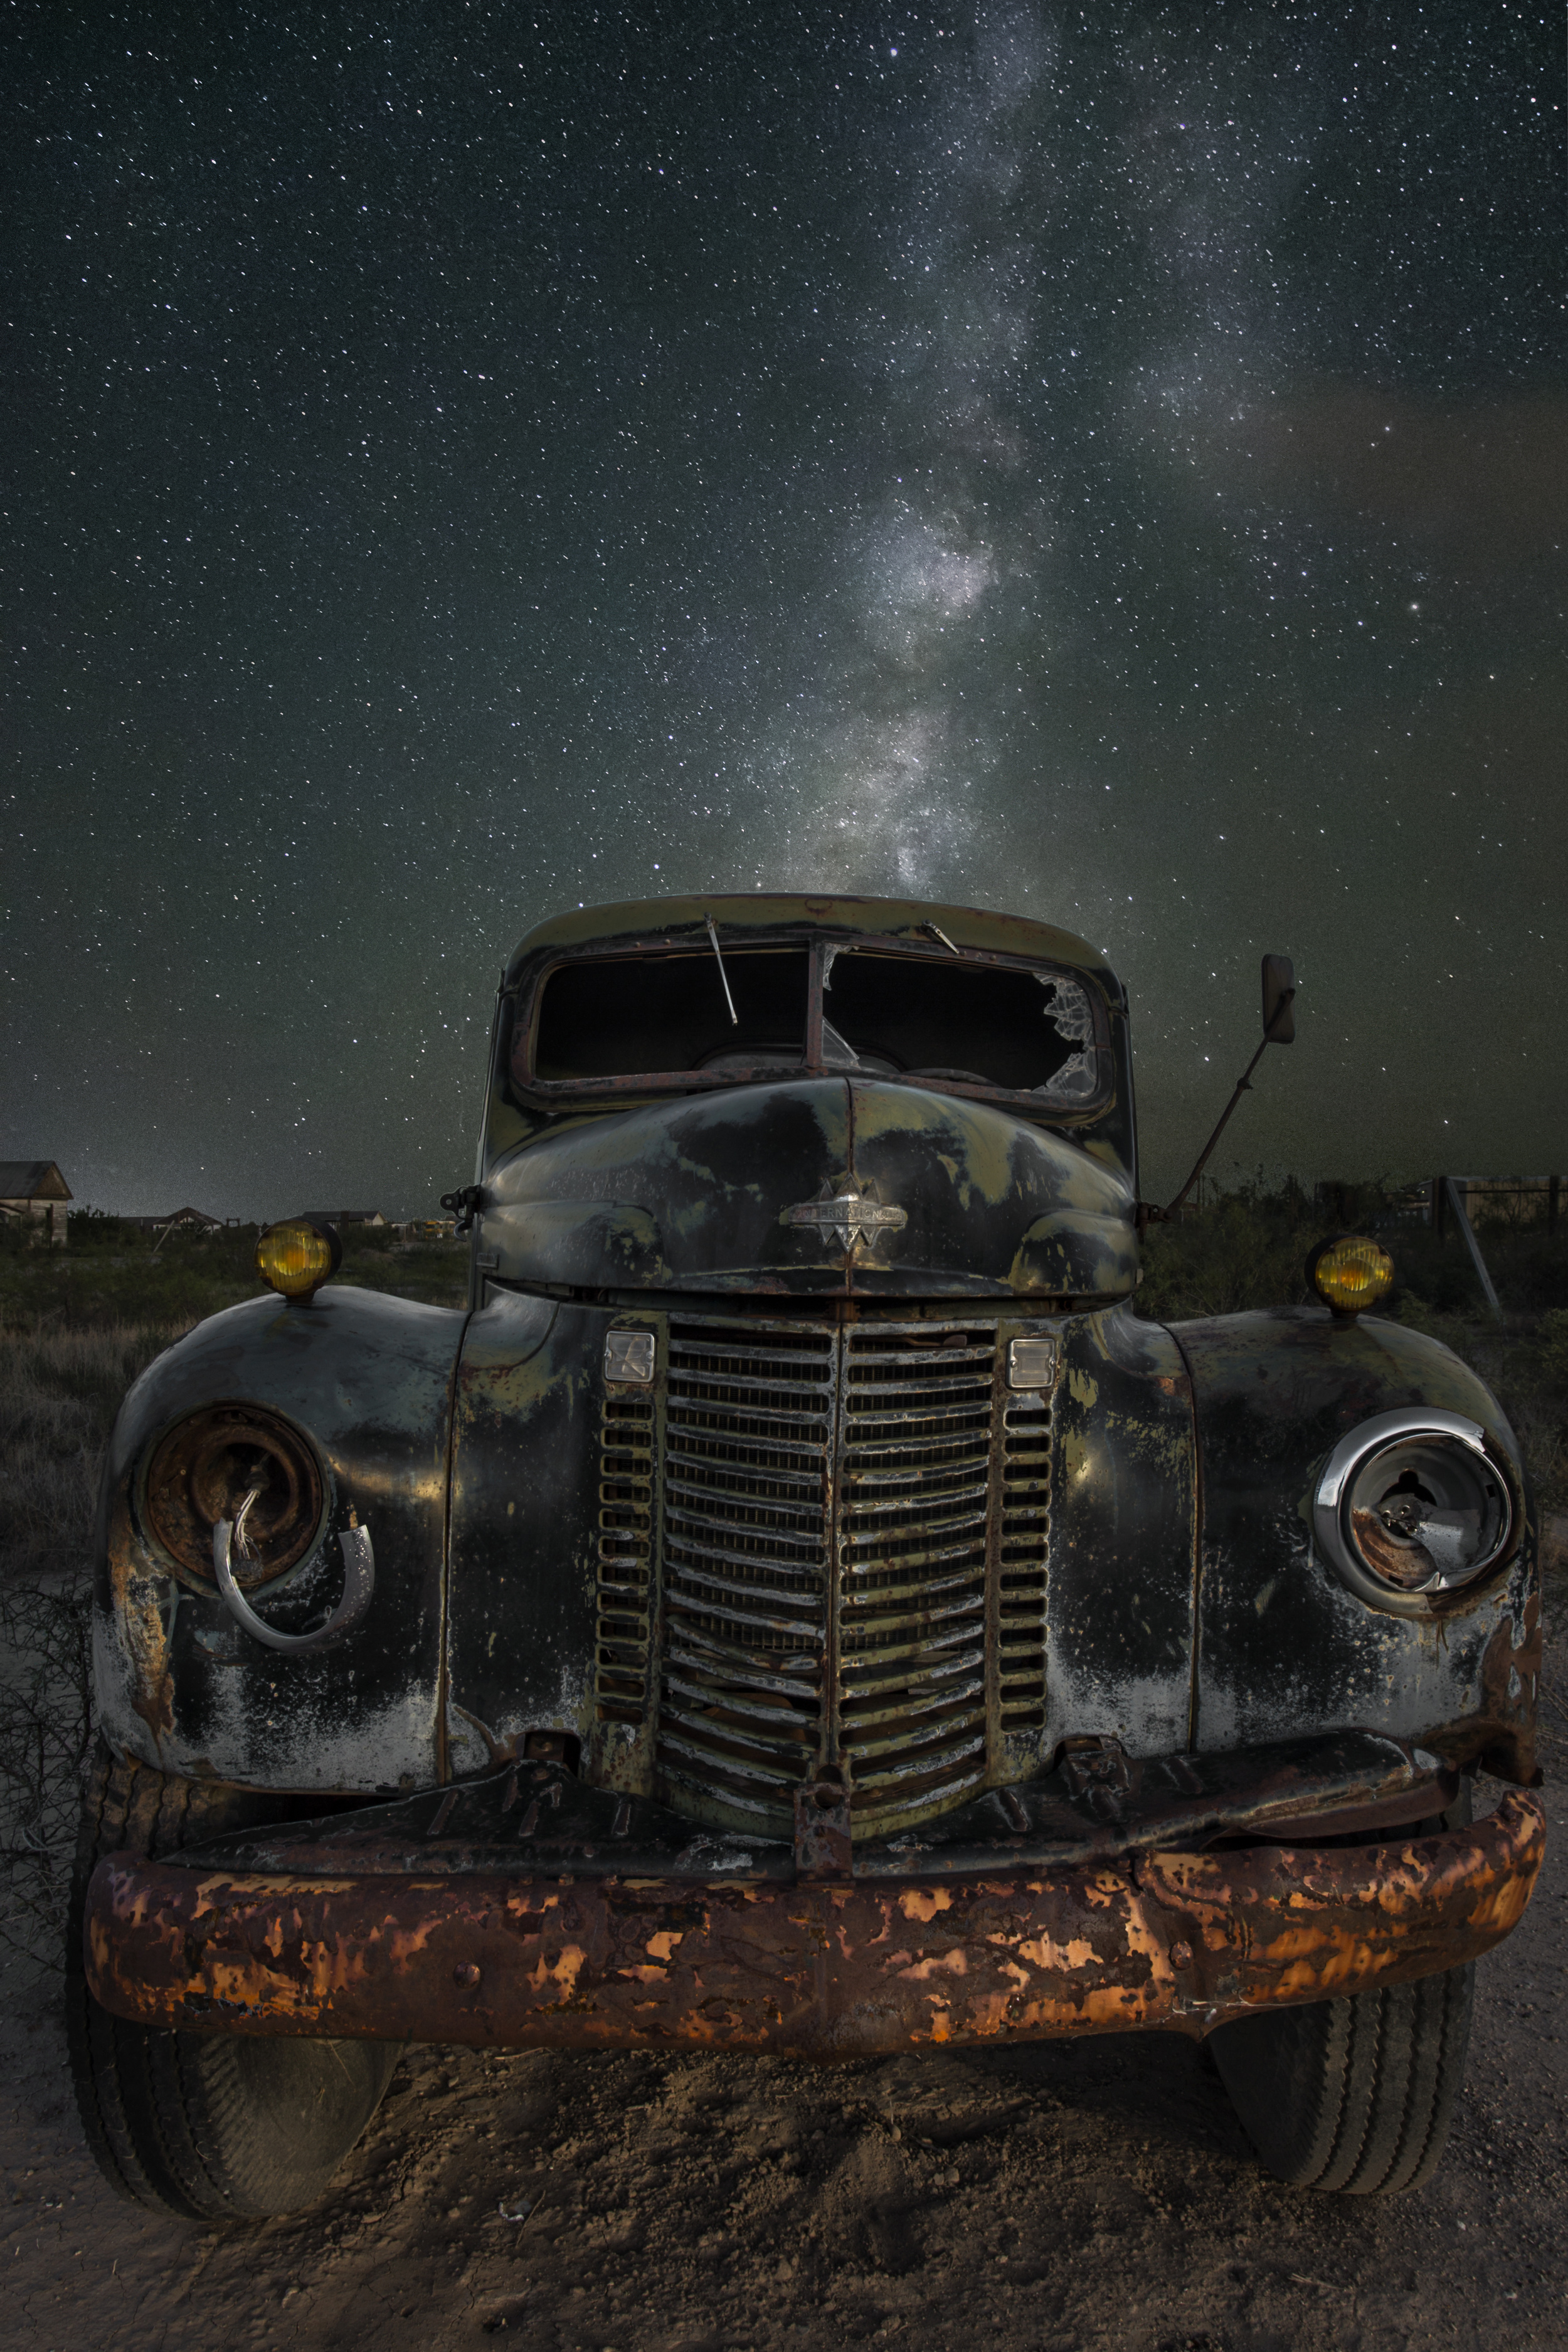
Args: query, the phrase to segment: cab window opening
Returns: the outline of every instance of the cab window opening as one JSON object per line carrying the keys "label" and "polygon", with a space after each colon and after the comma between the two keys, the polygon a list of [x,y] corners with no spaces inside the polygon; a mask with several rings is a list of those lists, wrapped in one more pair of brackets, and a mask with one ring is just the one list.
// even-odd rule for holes
{"label": "cab window opening", "polygon": [[831,961],[824,1017],[825,1063],[830,1035],[849,1051],[853,1066],[931,1079],[945,1078],[1067,1101],[1085,1099],[1097,1089],[1093,1021],[1087,992],[1079,982],[1061,975],[856,950],[840,950]]}
{"label": "cab window opening", "polygon": [[[693,1071],[742,1070],[762,1064],[794,1069],[803,1063],[809,968],[806,950],[724,947],[722,973],[706,941],[700,952],[584,960],[557,968],[543,982],[532,1074],[545,1083]],[[722,980],[726,975],[735,1008],[732,1022]]]}
{"label": "cab window opening", "polygon": [[[710,1084],[805,1071],[814,956],[807,947],[724,945],[722,961],[693,945],[636,954],[588,956],[560,964],[542,980],[531,1055],[522,1030],[514,1040],[511,1069],[520,1082],[580,1086],[647,1077],[675,1086],[684,1076]],[[1081,982],[1068,973],[971,961],[952,950],[924,955],[875,946],[834,946],[823,951],[819,1070],[1030,1095],[1043,1106],[1070,1111],[1085,1108],[1100,1093],[1100,1068],[1091,998]]]}

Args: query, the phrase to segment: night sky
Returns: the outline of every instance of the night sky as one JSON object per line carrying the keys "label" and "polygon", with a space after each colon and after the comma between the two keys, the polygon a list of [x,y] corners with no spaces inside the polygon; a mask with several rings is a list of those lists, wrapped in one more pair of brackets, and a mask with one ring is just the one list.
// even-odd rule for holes
{"label": "night sky", "polygon": [[559,908],[679,890],[841,887],[1006,908],[1065,924],[1110,951],[1133,998],[1147,1191],[1174,1186],[1254,1045],[1260,952],[1296,958],[1300,1041],[1266,1057],[1228,1164],[1313,1175],[1538,1172],[1565,1167],[1568,358],[1563,330],[1563,27],[1540,5],[795,7],[457,6],[12,7],[0,35],[5,89],[5,1042],[0,1152],[58,1159],[80,1204],[279,1215],[305,1204],[417,1213],[470,1173],[495,975],[517,938]]}

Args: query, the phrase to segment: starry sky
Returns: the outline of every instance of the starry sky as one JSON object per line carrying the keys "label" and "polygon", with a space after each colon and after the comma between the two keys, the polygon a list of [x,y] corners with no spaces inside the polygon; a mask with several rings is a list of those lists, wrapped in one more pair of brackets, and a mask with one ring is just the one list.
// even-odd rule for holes
{"label": "starry sky", "polygon": [[1006,908],[1065,924],[1107,950],[1132,992],[1147,1192],[1173,1190],[1253,1046],[1262,951],[1297,961],[1299,1042],[1267,1057],[1221,1167],[1321,1175],[1542,1172],[1568,1164],[1563,1087],[1568,368],[1563,287],[1563,37],[1556,13],[1507,4],[848,6],[167,5],[12,6],[5,23],[4,697],[4,1153],[58,1158],[80,1203],[153,1213],[184,1202],[245,1217],[347,1203],[416,1214],[470,1172],[495,974],[518,937],[557,908],[672,890],[841,887]]}

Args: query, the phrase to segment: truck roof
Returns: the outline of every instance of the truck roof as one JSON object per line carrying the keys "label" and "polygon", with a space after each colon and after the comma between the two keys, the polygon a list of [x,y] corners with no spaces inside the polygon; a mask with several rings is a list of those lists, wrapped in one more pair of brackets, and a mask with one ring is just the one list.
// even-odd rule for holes
{"label": "truck roof", "polygon": [[753,893],[677,897],[584,907],[553,917],[526,934],[506,968],[508,984],[515,980],[524,965],[549,950],[577,950],[596,943],[664,945],[676,934],[701,929],[708,916],[729,931],[800,927],[854,935],[907,932],[931,924],[961,946],[1056,962],[1064,966],[1110,974],[1104,957],[1078,935],[1032,919],[933,901],[819,894]]}

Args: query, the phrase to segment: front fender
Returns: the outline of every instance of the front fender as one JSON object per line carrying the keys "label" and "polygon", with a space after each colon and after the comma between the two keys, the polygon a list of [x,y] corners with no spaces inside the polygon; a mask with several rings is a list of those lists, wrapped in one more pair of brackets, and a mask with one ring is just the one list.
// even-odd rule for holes
{"label": "front fender", "polygon": [[[100,1724],[113,1747],[164,1771],[279,1790],[371,1792],[426,1784],[441,1773],[438,1707],[450,1393],[466,1315],[351,1288],[327,1287],[306,1307],[262,1297],[210,1318],[156,1360],[128,1392],[112,1432],[99,1508],[93,1668]],[[298,1566],[251,1597],[259,1612],[290,1631],[321,1618],[342,1585],[336,1536],[354,1510],[374,1543],[376,1590],[366,1619],[330,1649],[281,1656],[241,1632],[212,1584],[175,1563],[145,1524],[139,1488],[150,1455],[165,1432],[192,1411],[217,1402],[254,1402],[289,1419],[315,1449],[326,1496],[322,1538]]]}
{"label": "front fender", "polygon": [[[1200,1448],[1202,1520],[1194,1748],[1221,1750],[1281,1736],[1356,1725],[1419,1741],[1454,1764],[1482,1762],[1503,1777],[1528,1785],[1534,1780],[1533,1730],[1542,1643],[1534,1512],[1515,1438],[1497,1401],[1458,1357],[1428,1337],[1380,1318],[1336,1319],[1324,1308],[1293,1308],[1170,1326],[1191,1372]],[[1449,1595],[1426,1617],[1396,1616],[1356,1599],[1314,1548],[1310,1503],[1324,1462],[1342,1436],[1378,1412],[1423,1403],[1461,1413],[1480,1424],[1516,1474],[1519,1542],[1501,1569]]]}

